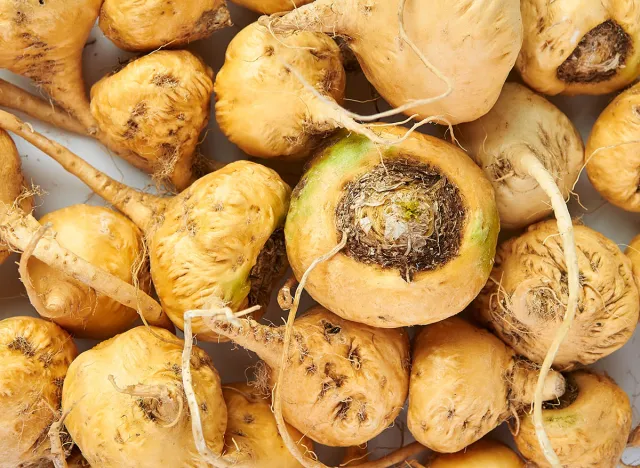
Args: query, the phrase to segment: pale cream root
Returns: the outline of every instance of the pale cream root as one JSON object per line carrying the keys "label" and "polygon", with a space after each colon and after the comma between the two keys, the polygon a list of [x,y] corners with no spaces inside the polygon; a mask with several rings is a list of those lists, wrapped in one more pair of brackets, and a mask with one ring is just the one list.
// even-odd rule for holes
{"label": "pale cream root", "polygon": [[[457,317],[452,318],[424,327],[419,333],[414,343],[413,361],[410,384],[407,422],[409,429],[417,441],[437,452],[446,453],[458,452],[479,439],[512,416],[517,411],[529,406],[532,402],[536,387],[537,368],[516,355],[516,353],[487,331],[479,328]],[[545,379],[543,400],[554,400],[565,392],[565,382],[561,374],[552,371]]]}
{"label": "pale cream root", "polygon": [[[136,191],[108,177],[62,146],[38,134],[11,114],[0,111],[0,126],[11,130],[44,151],[124,213],[142,229],[145,234],[149,250],[151,274],[156,291],[169,318],[181,329],[183,322],[183,314],[189,310],[207,309],[222,302],[235,311],[258,304],[265,306],[269,300],[272,287],[284,272],[286,264],[282,227],[288,207],[291,190],[272,169],[246,161],[237,161],[201,178],[176,197],[160,198]],[[200,339],[219,340],[219,336],[213,333],[197,318],[193,327]]]}
{"label": "pale cream root", "polygon": [[209,36],[217,30],[232,25],[225,0],[191,0],[181,1],[179,6],[163,0],[147,0],[143,2],[136,0],[105,0],[100,11],[99,25],[104,34],[120,48],[131,51],[150,51],[163,47],[179,47]]}
{"label": "pale cream root", "polygon": [[77,354],[75,344],[69,335],[55,324],[38,318],[26,317],[14,317],[0,321],[0,357],[3,363],[0,373],[0,400],[3,410],[0,414],[0,467],[5,468],[42,464],[51,458],[52,452],[48,436],[49,428],[58,417],[61,401],[62,386],[68,367]]}

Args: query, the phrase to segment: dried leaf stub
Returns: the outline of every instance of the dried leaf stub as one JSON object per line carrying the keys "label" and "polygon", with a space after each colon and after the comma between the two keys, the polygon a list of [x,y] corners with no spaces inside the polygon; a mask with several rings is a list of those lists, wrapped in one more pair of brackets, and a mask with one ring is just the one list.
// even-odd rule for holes
{"label": "dried leaf stub", "polygon": [[[539,364],[543,359],[564,314],[568,297],[566,267],[560,238],[554,221],[546,221],[531,226],[527,232],[502,244],[499,248],[491,278],[472,306],[477,315],[504,341],[522,355]],[[588,365],[620,348],[631,337],[638,319],[640,304],[629,261],[613,242],[586,226],[574,225],[577,246],[581,288],[577,315],[573,325],[554,362],[554,367],[567,370],[579,365]]]}

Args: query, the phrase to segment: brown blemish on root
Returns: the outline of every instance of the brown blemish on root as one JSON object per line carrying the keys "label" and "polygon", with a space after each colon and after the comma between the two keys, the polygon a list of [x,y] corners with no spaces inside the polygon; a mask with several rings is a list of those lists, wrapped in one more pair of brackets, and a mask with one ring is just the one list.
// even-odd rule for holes
{"label": "brown blemish on root", "polygon": [[175,88],[179,84],[179,80],[175,77],[169,73],[156,74],[152,79],[152,83],[158,87],[167,88]]}
{"label": "brown blemish on root", "polygon": [[411,281],[415,272],[435,270],[457,256],[461,245],[461,234],[466,218],[466,212],[458,188],[434,166],[399,159],[376,166],[370,171],[345,186],[343,196],[336,209],[336,226],[339,236],[349,229],[348,241],[343,253],[361,262],[396,269],[406,281]]}
{"label": "brown blemish on root", "polygon": [[632,47],[631,37],[621,26],[612,20],[607,20],[594,28],[585,35],[571,54],[556,71],[558,79],[567,83],[597,83],[608,79],[616,74],[618,70],[623,67]]}
{"label": "brown blemish on root", "polygon": [[33,357],[35,354],[35,350],[32,344],[25,338],[21,336],[17,336],[13,341],[9,343],[8,348],[14,350],[20,351],[24,355],[28,357]]}
{"label": "brown blemish on root", "polygon": [[249,306],[259,305],[266,307],[269,303],[273,282],[280,277],[286,268],[287,262],[284,234],[284,230],[280,228],[274,231],[263,247],[257,258],[255,265],[252,268],[249,277],[251,288],[248,296]]}

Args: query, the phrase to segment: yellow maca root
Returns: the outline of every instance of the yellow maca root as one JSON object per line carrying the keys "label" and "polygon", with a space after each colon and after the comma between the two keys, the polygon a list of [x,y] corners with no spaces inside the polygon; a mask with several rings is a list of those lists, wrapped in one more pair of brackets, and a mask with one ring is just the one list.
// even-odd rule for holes
{"label": "yellow maca root", "polygon": [[[275,419],[271,410],[270,400],[261,395],[254,386],[243,383],[226,384],[222,388],[227,410],[227,426],[225,434],[225,458],[234,459],[233,467],[244,468],[253,468],[257,466],[265,468],[297,468],[301,466],[289,452],[282,440],[277,428]],[[288,425],[288,430],[294,439],[299,442],[300,449],[309,453],[313,451],[313,442]]]}
{"label": "yellow maca root", "polygon": [[313,0],[233,0],[234,3],[259,13],[270,14],[288,11],[308,3]]}
{"label": "yellow maca root", "polygon": [[[168,467],[201,466],[191,431],[189,411],[182,385],[181,364],[182,341],[163,329],[137,327],[100,344],[79,356],[70,367],[64,383],[62,399],[63,410],[68,412],[65,422],[67,430],[90,464],[106,468],[127,467],[152,468],[163,464]],[[220,454],[223,449],[227,415],[219,377],[210,359],[204,351],[196,347],[193,351],[191,368],[196,396],[201,413],[206,441],[211,449]]]}
{"label": "yellow maca root", "polygon": [[625,255],[630,259],[632,271],[636,285],[640,292],[640,235],[638,235],[632,239],[629,244],[625,250]]}
{"label": "yellow maca root", "polygon": [[[295,321],[289,365],[285,368],[282,401],[285,420],[310,438],[322,444],[334,446],[350,446],[367,442],[391,424],[403,406],[408,386],[409,343],[405,332],[398,329],[375,330],[371,327],[343,319],[317,306]],[[272,327],[261,325],[252,320],[242,319],[238,325],[219,319],[209,319],[208,324],[212,330],[257,353],[273,371],[270,376],[272,384],[280,369],[280,358],[283,351],[284,327]]]}
{"label": "yellow maca root", "polygon": [[61,404],[62,385],[69,366],[78,353],[76,347],[70,336],[55,324],[41,319],[29,317],[13,317],[0,321],[0,358],[3,364],[0,370],[0,404],[3,409],[0,413],[0,468],[13,468],[17,466],[42,466],[51,456],[51,448],[47,435],[50,426],[54,421]]}
{"label": "yellow maca root", "polygon": [[[417,441],[437,452],[448,453],[458,452],[478,440],[499,425],[533,402],[538,371],[531,363],[517,356],[515,352],[485,330],[476,327],[456,316],[424,327],[414,340],[407,421],[409,429]],[[554,400],[565,392],[564,377],[552,370],[545,379],[542,394],[543,400]]]}
{"label": "yellow maca root", "polygon": [[[628,396],[611,378],[584,370],[580,370],[567,374],[567,391],[558,403],[551,403],[543,411],[545,427],[551,443],[563,467],[572,468],[617,468],[626,445],[631,430],[632,410]],[[536,440],[535,429],[531,415],[525,413],[522,417],[519,431],[515,436],[516,445],[523,456],[541,468],[546,468],[551,466],[544,457]]]}
{"label": "yellow maca root", "polygon": [[[343,100],[346,80],[339,48],[333,40],[324,34],[305,32],[275,36],[265,27],[256,22],[249,25],[234,37],[226,51],[225,62],[215,79],[216,107],[216,119],[222,132],[245,152],[250,155],[263,158],[305,158],[326,134],[341,126],[340,116],[336,111]],[[325,99],[321,99],[303,85],[300,76]],[[261,119],[255,119],[256,114],[260,115]]]}
{"label": "yellow maca root", "polygon": [[[147,295],[150,289],[150,279],[147,260],[141,232],[129,219],[107,208],[85,205],[74,205],[45,215],[39,222],[43,225],[50,224],[58,243],[98,268],[140,288]],[[28,264],[28,277],[21,279],[32,286],[41,306],[33,305],[41,316],[48,318],[80,338],[106,339],[126,330],[138,317],[137,312],[104,295],[99,294],[85,285],[71,278],[61,271],[54,269],[37,259],[29,259]]]}
{"label": "yellow maca root", "polygon": [[192,168],[197,145],[202,131],[208,125],[211,95],[213,91],[213,71],[198,57],[187,51],[158,51],[130,62],[121,70],[100,80],[91,88],[91,112],[101,130],[99,139],[131,163],[156,177],[160,181],[168,179],[180,190],[189,186],[194,179]]}
{"label": "yellow maca root", "polygon": [[638,92],[640,88],[640,84],[636,84],[620,94],[605,108],[596,121],[591,131],[586,147],[586,168],[589,179],[598,192],[609,202],[628,211],[640,212],[640,196],[637,173],[640,166],[640,158],[638,148],[640,141],[640,96]]}
{"label": "yellow maca root", "polygon": [[14,0],[0,0],[0,30],[4,31],[0,39],[0,67],[31,79],[36,86],[40,87],[63,109],[80,122],[89,133],[94,133],[97,128],[89,110],[89,105],[84,86],[81,63],[83,49],[98,15],[102,0],[26,0],[18,2]]}
{"label": "yellow maca root", "polygon": [[[0,129],[0,214],[4,209],[8,209],[17,203],[21,209],[29,213],[33,207],[33,200],[31,196],[25,196],[26,186],[23,174],[21,168],[21,160],[14,143],[10,136],[4,131]],[[8,258],[10,251],[0,235],[0,265]]]}
{"label": "yellow maca root", "polygon": [[163,0],[147,0],[143,2],[136,0],[105,0],[100,11],[99,25],[104,34],[121,49],[132,51],[150,51],[163,47],[179,47],[207,37],[217,30],[232,25],[225,0],[194,0],[180,1],[179,6]]}
{"label": "yellow maca root", "polygon": [[[179,195],[166,198],[155,197],[135,190],[108,177],[62,146],[36,133],[13,115],[0,111],[0,126],[11,130],[45,152],[130,218],[145,234],[149,250],[151,274],[156,291],[165,311],[173,323],[182,329],[185,312],[226,305],[235,311],[258,304],[267,305],[273,285],[284,272],[286,264],[282,227],[288,208],[291,190],[272,169],[246,161],[237,161],[198,180]],[[200,340],[218,340],[217,336],[198,318],[194,322],[194,330]]]}
{"label": "yellow maca root", "polygon": [[561,94],[606,94],[623,88],[635,80],[640,70],[640,6],[635,1],[615,0],[604,2],[597,0],[570,0],[559,2],[543,0],[521,0],[522,21],[524,26],[524,40],[516,65],[524,81],[530,86],[540,92],[551,95]]}
{"label": "yellow maca root", "polygon": [[[316,0],[289,13],[272,17],[265,21],[275,33],[296,30],[323,32],[350,37],[349,45],[357,57],[366,76],[383,98],[399,111],[422,119],[441,115],[441,120],[452,123],[471,121],[488,112],[498,97],[501,88],[516,59],[522,40],[522,25],[519,2],[515,0],[435,2],[423,0],[397,0],[373,3],[368,0]],[[465,67],[459,67],[459,61],[464,61]]]}
{"label": "yellow maca root", "polygon": [[432,460],[428,466],[430,468],[524,468],[525,464],[522,460],[515,452],[505,445],[491,439],[485,438],[476,442],[459,452],[452,454],[439,454]]}

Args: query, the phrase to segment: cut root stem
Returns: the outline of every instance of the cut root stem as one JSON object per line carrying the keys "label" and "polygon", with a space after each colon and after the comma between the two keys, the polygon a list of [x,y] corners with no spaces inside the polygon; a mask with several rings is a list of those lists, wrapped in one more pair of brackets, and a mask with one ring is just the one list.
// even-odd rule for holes
{"label": "cut root stem", "polygon": [[561,345],[566,338],[573,323],[578,303],[579,285],[579,269],[572,220],[564,199],[552,176],[535,155],[525,151],[517,161],[522,170],[528,172],[539,184],[544,191],[549,196],[557,222],[558,230],[562,240],[568,279],[568,301],[564,317],[560,326],[557,330],[551,345],[543,361],[538,378],[534,395],[533,412],[533,418],[535,430],[537,437],[546,459],[553,468],[562,468],[562,464],[554,450],[544,427],[542,413],[543,395],[546,379]]}

